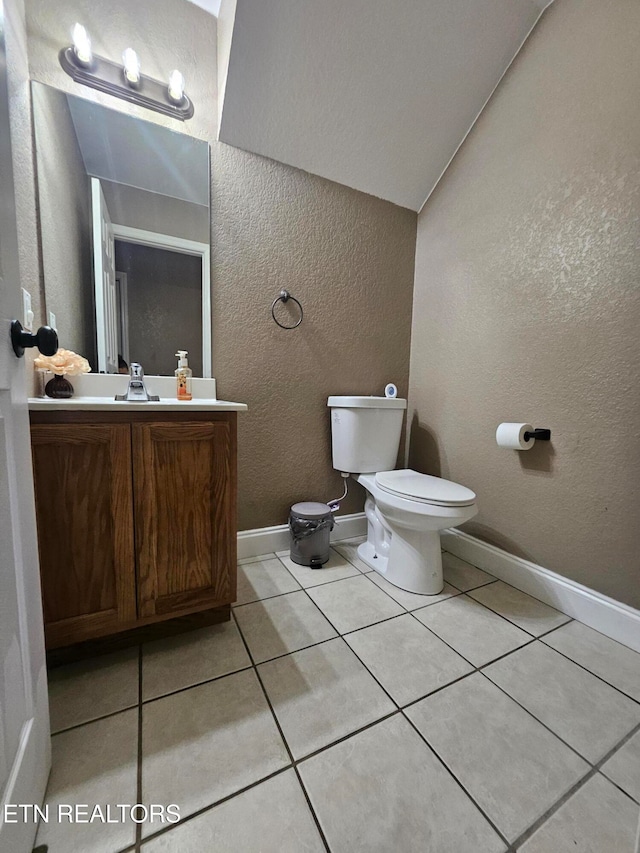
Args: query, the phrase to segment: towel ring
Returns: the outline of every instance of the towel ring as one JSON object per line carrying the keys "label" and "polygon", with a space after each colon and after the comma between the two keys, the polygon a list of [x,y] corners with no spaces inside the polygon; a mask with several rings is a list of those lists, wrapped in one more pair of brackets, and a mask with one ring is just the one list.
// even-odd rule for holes
{"label": "towel ring", "polygon": [[[284,329],[295,329],[300,325],[303,319],[303,309],[301,303],[286,290],[284,288],[273,302],[271,308],[272,318],[277,325]],[[298,320],[294,325],[290,326],[285,325],[278,320],[275,315],[275,310],[276,304],[281,300],[284,304],[290,299],[296,303],[300,311],[300,316]]]}

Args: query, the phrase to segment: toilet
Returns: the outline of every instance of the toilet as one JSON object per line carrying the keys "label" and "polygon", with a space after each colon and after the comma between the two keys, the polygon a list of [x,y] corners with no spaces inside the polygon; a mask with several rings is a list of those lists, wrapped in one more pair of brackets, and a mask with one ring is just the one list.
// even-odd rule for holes
{"label": "toilet", "polygon": [[406,399],[369,396],[330,396],[328,402],[331,413],[332,449],[333,467],[342,473],[350,475],[367,490],[365,509],[368,527],[367,541],[358,546],[358,555],[368,566],[399,588],[422,595],[435,595],[443,590],[440,530],[458,526],[477,514],[476,494],[464,486],[438,477],[422,474],[409,469],[393,470],[398,454],[404,412],[407,406]]}

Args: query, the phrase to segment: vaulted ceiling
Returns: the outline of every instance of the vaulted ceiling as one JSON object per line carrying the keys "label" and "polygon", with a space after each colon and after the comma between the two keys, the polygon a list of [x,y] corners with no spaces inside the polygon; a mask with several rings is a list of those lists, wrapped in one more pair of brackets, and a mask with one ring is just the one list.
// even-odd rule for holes
{"label": "vaulted ceiling", "polygon": [[549,0],[275,0],[222,0],[219,28],[220,102],[219,140],[306,170],[417,211],[421,208]]}

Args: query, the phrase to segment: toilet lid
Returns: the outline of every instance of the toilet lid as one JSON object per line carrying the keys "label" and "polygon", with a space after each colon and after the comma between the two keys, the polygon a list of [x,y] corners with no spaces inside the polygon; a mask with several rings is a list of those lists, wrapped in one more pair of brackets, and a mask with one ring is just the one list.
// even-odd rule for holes
{"label": "toilet lid", "polygon": [[473,504],[476,499],[475,493],[469,489],[459,484],[438,477],[422,474],[409,469],[403,469],[377,473],[375,479],[378,486],[385,491],[398,496],[442,506],[467,506]]}

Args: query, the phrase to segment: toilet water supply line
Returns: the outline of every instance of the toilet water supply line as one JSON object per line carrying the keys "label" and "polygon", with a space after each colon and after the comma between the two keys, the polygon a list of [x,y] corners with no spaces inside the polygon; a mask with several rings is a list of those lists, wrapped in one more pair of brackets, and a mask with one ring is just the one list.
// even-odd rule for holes
{"label": "toilet water supply line", "polygon": [[344,480],[344,492],[341,497],[327,501],[327,505],[328,505],[332,513],[337,512],[340,508],[340,504],[346,497],[348,493],[348,481],[349,473],[341,473],[341,476]]}

